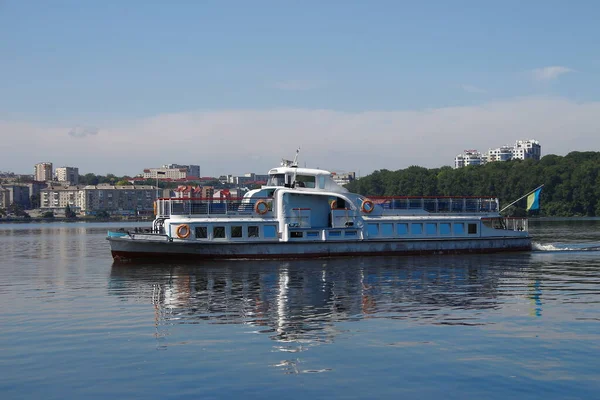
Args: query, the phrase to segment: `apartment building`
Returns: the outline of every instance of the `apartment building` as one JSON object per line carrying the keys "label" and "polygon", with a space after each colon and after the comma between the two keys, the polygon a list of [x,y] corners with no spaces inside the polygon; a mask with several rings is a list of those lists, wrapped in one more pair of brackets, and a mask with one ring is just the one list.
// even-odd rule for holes
{"label": "apartment building", "polygon": [[482,154],[476,150],[467,150],[455,157],[454,167],[459,168],[471,165],[477,165],[484,164],[489,162],[506,161],[514,159],[519,159],[523,160],[528,159],[540,160],[541,156],[541,146],[538,141],[534,139],[528,140],[517,140],[514,146],[505,145],[494,149],[489,149],[486,153]]}
{"label": "apartment building", "polygon": [[153,204],[156,197],[156,187],[147,185],[123,186],[115,186],[108,184],[98,185],[49,187],[41,190],[41,209],[54,211],[63,210],[68,205],[73,211],[80,212],[84,215],[96,215],[100,210],[116,215],[151,215],[153,211]]}
{"label": "apartment building", "polygon": [[228,175],[219,177],[219,182],[226,183],[235,185],[240,186],[252,184],[265,184],[268,179],[268,175],[264,174],[247,173],[240,176],[230,174]]}
{"label": "apartment building", "polygon": [[518,140],[515,144],[513,151],[513,158],[518,159],[529,159],[540,160],[541,156],[541,146],[537,140]]}
{"label": "apartment building", "polygon": [[454,168],[460,168],[471,165],[480,165],[485,163],[485,159],[483,155],[479,151],[475,150],[464,150],[462,154],[456,155],[454,163]]}
{"label": "apartment building", "polygon": [[3,186],[0,186],[0,208],[6,208],[11,204],[10,199],[10,193],[8,189]]}
{"label": "apartment building", "polygon": [[79,199],[79,193],[82,187],[78,186],[51,186],[40,190],[40,208],[46,211],[52,211],[63,210],[68,205],[74,211],[79,211],[81,208],[81,203]]}
{"label": "apartment building", "polygon": [[55,170],[56,181],[61,182],[67,182],[71,185],[78,185],[79,181],[79,171],[77,167],[57,167]]}
{"label": "apartment building", "polygon": [[189,177],[200,177],[200,166],[198,165],[188,165],[172,164],[168,164],[161,167],[164,169],[186,169],[188,178]]}
{"label": "apartment building", "polygon": [[8,185],[0,185],[0,208],[5,208],[9,207],[13,203],[21,205],[23,208],[28,209],[30,206],[30,186],[23,184],[12,184]]}
{"label": "apartment building", "polygon": [[494,149],[489,149],[486,155],[484,155],[485,161],[486,162],[507,161],[513,158],[513,147],[509,146],[504,146]]}
{"label": "apartment building", "polygon": [[43,162],[41,163],[35,164],[34,169],[34,179],[37,181],[51,181],[53,178],[53,164],[50,162]]}
{"label": "apartment building", "polygon": [[188,177],[188,173],[186,168],[150,168],[148,169],[144,169],[143,174],[143,178],[148,179],[166,179],[166,178],[175,180],[180,179],[184,179]]}

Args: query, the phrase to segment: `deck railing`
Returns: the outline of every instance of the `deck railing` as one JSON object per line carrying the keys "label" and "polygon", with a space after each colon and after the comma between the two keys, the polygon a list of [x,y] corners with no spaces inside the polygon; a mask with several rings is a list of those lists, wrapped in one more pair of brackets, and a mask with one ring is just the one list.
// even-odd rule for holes
{"label": "deck railing", "polygon": [[[221,199],[207,198],[162,198],[157,200],[155,214],[159,217],[168,217],[172,215],[209,215],[259,217],[272,216],[272,208],[273,198],[225,198]],[[470,213],[497,212],[500,204],[496,198],[482,197],[370,197],[368,198],[385,210],[424,210],[431,213]],[[260,212],[257,212],[257,203],[264,203],[259,206]]]}
{"label": "deck railing", "polygon": [[[221,199],[207,198],[161,198],[156,201],[156,208],[155,213],[157,217],[167,218],[173,215],[203,215],[226,216],[262,217],[272,215],[272,198],[225,198]],[[265,203],[258,206],[258,213],[256,208],[259,202]]]}
{"label": "deck railing", "polygon": [[528,231],[528,219],[526,218],[514,217],[505,217],[507,218],[503,218],[504,223],[507,230],[520,231]]}
{"label": "deck railing", "polygon": [[499,203],[497,198],[483,197],[370,197],[373,202],[381,206],[386,210],[424,210],[431,213],[465,213],[496,212],[499,210]]}

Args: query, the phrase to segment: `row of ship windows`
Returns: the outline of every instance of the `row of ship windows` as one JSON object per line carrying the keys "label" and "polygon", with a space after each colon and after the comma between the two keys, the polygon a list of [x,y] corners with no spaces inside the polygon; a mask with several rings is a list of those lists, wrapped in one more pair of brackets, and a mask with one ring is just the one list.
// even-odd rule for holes
{"label": "row of ship windows", "polygon": [[[256,238],[260,237],[260,227],[251,225],[246,227],[244,232],[243,226],[236,226],[234,225],[229,227],[229,238]],[[212,239],[226,239],[226,226],[212,226]],[[277,232],[276,225],[266,225],[262,227],[264,238],[277,238]],[[196,239],[204,239],[208,238],[209,231],[207,226],[197,226],[194,231]]]}
{"label": "row of ship windows", "polygon": [[[369,236],[393,236],[394,232],[398,235],[419,235],[423,234],[428,235],[452,235],[477,234],[478,230],[476,223],[465,223],[460,222],[456,223],[371,223],[367,224],[367,231]],[[257,238],[261,237],[260,226],[256,225],[250,225],[245,227],[233,225],[228,227],[224,226],[212,226],[211,239],[240,238]],[[262,228],[262,237],[267,238],[277,238],[277,230],[276,225],[264,225]],[[205,226],[196,226],[194,230],[195,237],[199,239],[207,239],[209,236],[209,227]],[[290,236],[296,238],[303,237],[303,232],[290,232]],[[356,236],[357,231],[348,231],[344,236]],[[318,236],[318,232],[307,232],[307,237]],[[341,231],[330,232],[330,236],[335,236],[339,235]]]}
{"label": "row of ship windows", "polygon": [[477,223],[469,223],[457,222],[455,223],[375,223],[371,223],[367,224],[367,231],[369,236],[390,236],[394,235],[394,224],[395,226],[395,233],[398,235],[406,235],[410,234],[415,235],[419,235],[423,234],[430,235],[464,235],[465,233],[472,234],[477,234]]}

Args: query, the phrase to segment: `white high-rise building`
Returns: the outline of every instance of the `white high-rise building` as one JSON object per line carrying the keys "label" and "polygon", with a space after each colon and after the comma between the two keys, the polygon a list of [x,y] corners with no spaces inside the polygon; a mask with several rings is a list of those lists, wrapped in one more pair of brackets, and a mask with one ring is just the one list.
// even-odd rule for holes
{"label": "white high-rise building", "polygon": [[155,179],[180,179],[187,178],[188,174],[186,168],[151,168],[147,169],[144,169],[142,177],[146,179],[150,178]]}
{"label": "white high-rise building", "polygon": [[513,159],[529,159],[540,160],[541,156],[541,146],[537,140],[531,139],[529,140],[517,140],[514,146],[502,146],[494,149],[490,149],[485,153],[483,155],[476,150],[466,150],[461,154],[457,155],[455,158],[454,168],[459,168],[470,165],[476,165],[499,161],[507,161]]}
{"label": "white high-rise building", "polygon": [[459,168],[471,165],[480,165],[485,163],[484,158],[480,152],[476,150],[464,150],[462,154],[457,155],[455,158],[455,163],[454,168]]}
{"label": "white high-rise building", "polygon": [[509,146],[504,146],[494,149],[489,149],[486,155],[486,162],[507,161],[513,158],[513,147]]}
{"label": "white high-rise building", "polygon": [[68,182],[72,185],[77,185],[79,182],[79,173],[78,168],[74,167],[56,167],[55,173],[57,181],[62,182]]}
{"label": "white high-rise building", "polygon": [[532,139],[530,140],[517,140],[513,149],[513,158],[518,159],[529,159],[540,160],[541,156],[541,146],[537,140]]}
{"label": "white high-rise building", "polygon": [[186,169],[187,171],[187,176],[190,177],[200,177],[200,166],[198,165],[189,165],[171,164],[167,164],[162,166],[163,169]]}
{"label": "white high-rise building", "polygon": [[53,164],[50,162],[43,162],[41,163],[35,164],[34,169],[34,179],[37,181],[51,181],[53,177]]}

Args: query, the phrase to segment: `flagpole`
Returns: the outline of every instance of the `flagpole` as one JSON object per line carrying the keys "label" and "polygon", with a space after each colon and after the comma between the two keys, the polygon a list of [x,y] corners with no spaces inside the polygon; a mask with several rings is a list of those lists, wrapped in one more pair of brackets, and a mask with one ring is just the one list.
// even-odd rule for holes
{"label": "flagpole", "polygon": [[512,205],[516,203],[522,199],[533,193],[544,186],[544,184],[542,184],[542,185],[529,192],[518,199],[514,201],[499,211],[500,213],[505,210]]}

